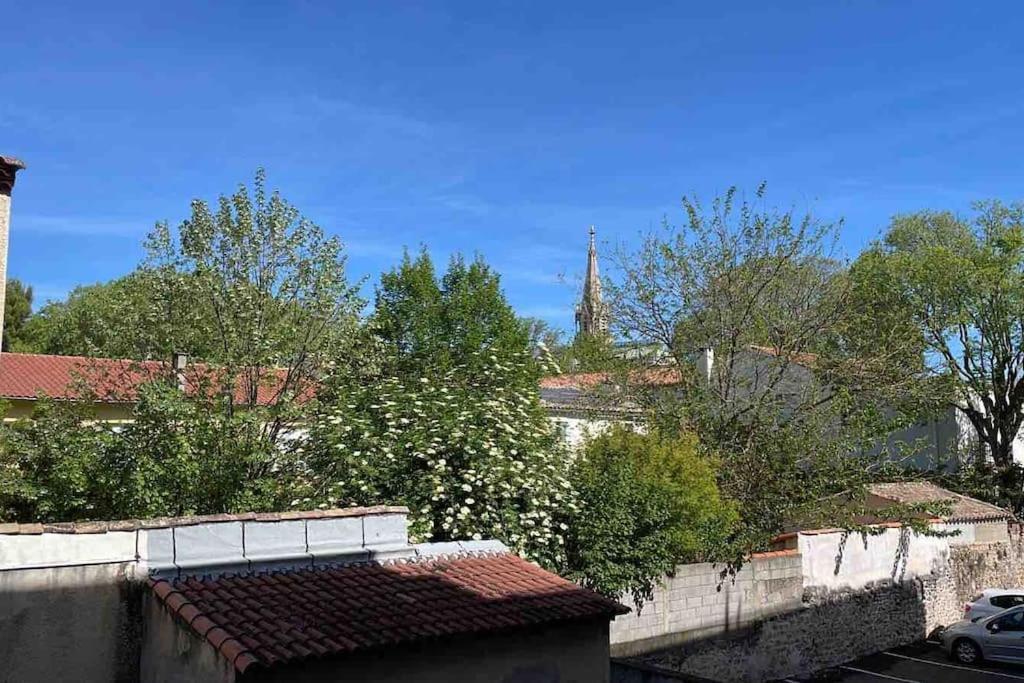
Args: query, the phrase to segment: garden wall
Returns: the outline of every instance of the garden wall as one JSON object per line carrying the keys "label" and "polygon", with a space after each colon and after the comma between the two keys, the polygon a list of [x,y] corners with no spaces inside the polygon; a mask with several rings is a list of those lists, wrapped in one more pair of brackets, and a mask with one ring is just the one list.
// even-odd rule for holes
{"label": "garden wall", "polygon": [[722,576],[721,567],[706,564],[681,566],[637,612],[617,618],[611,628],[612,653],[659,671],[676,671],[722,681],[760,681],[806,674],[888,648],[924,638],[938,626],[952,623],[961,617],[963,602],[985,587],[1024,585],[1024,544],[1016,532],[1012,542],[964,545],[950,543],[955,537],[920,536],[907,529],[893,527],[865,537],[836,530],[802,533],[790,541],[797,548],[754,558],[733,579]]}
{"label": "garden wall", "polygon": [[723,576],[724,566],[706,563],[681,566],[657,588],[652,599],[638,606],[625,595],[621,601],[632,608],[632,613],[618,617],[612,622],[610,632],[612,653],[616,656],[627,656],[735,631],[773,616],[800,608],[803,583],[801,576],[801,558],[796,550],[766,553],[755,556],[733,576]]}

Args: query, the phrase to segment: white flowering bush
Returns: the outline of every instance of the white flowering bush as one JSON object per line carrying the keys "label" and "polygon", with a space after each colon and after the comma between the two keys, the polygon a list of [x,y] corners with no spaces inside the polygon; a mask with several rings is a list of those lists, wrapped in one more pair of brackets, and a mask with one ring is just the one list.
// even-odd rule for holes
{"label": "white flowering bush", "polygon": [[462,364],[435,376],[357,376],[341,371],[333,378],[300,455],[304,471],[305,495],[295,501],[296,505],[404,504],[410,508],[410,532],[421,541],[499,539],[526,557],[555,568],[564,565],[566,525],[577,509],[576,495],[567,475],[569,457],[539,404],[533,371],[525,354],[503,359],[481,350],[471,370]]}

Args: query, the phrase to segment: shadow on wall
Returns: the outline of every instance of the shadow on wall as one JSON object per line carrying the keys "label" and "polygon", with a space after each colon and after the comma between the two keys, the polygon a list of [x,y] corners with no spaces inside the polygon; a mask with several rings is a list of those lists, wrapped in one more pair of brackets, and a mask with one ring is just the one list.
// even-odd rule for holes
{"label": "shadow on wall", "polygon": [[51,683],[90,681],[138,681],[142,627],[142,598],[145,588],[139,583],[124,579],[124,565],[85,566],[0,572],[0,681],[47,681]]}
{"label": "shadow on wall", "polygon": [[762,681],[806,674],[888,648],[918,640],[926,630],[926,610],[919,581],[900,583],[882,582],[857,590],[807,590],[803,609],[778,616],[741,631],[718,637],[692,641],[682,646],[655,652],[628,660],[666,671],[676,671],[720,681]]}
{"label": "shadow on wall", "polygon": [[[901,527],[896,530],[898,536],[889,578],[896,583],[901,583],[905,580],[910,552],[910,545],[912,530],[907,527]],[[843,529],[838,545],[833,572],[834,576],[840,576],[842,572],[844,559],[846,555],[846,547],[851,535],[859,538],[864,553],[871,553],[870,543],[872,535],[866,532],[857,532]]]}

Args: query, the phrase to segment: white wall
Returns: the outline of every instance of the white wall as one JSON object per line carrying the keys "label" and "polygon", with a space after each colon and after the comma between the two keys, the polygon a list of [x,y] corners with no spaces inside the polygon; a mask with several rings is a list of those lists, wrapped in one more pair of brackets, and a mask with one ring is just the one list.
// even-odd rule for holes
{"label": "white wall", "polygon": [[556,427],[562,430],[563,439],[571,448],[575,449],[582,445],[588,435],[597,435],[613,426],[614,421],[607,419],[592,419],[557,415],[549,417]]}
{"label": "white wall", "polygon": [[[798,547],[802,560],[802,570],[805,586],[832,589],[860,589],[876,581],[892,580],[899,581],[940,572],[947,562],[950,551],[950,537],[934,537],[918,535],[906,528],[890,527],[875,536],[839,531],[801,532],[798,537]],[[941,523],[933,528],[947,530],[947,525]]]}

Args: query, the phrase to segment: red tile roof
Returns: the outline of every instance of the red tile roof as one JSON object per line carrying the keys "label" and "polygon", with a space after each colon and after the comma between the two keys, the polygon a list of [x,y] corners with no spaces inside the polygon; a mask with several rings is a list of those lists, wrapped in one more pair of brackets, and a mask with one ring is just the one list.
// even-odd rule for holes
{"label": "red tile roof", "polygon": [[902,504],[912,504],[944,502],[950,504],[950,513],[944,517],[944,521],[955,522],[1010,520],[1015,519],[1012,513],[997,506],[980,500],[950,491],[928,481],[910,481],[908,482],[891,482],[870,484],[867,488],[869,493],[885,501]]}
{"label": "red tile roof", "polygon": [[[88,396],[99,402],[112,403],[132,403],[137,400],[139,390],[143,384],[170,377],[169,362],[13,353],[0,353],[0,399],[35,399],[41,397],[57,399],[80,399]],[[287,381],[287,370],[274,368],[253,373],[243,372],[235,379],[234,399],[237,404],[247,404],[250,384],[256,382],[257,405],[271,405],[278,399]],[[222,371],[206,364],[192,362],[184,371],[186,392],[194,395],[205,388],[215,390]],[[307,400],[312,397],[313,389],[309,387],[299,393],[298,400]]]}
{"label": "red tile roof", "polygon": [[313,657],[338,654],[432,638],[503,630],[549,622],[614,616],[628,612],[627,608],[510,554],[452,556],[423,561],[399,561],[199,578],[153,579],[149,583],[155,595],[194,632],[212,644],[241,673],[252,665],[272,666]]}

